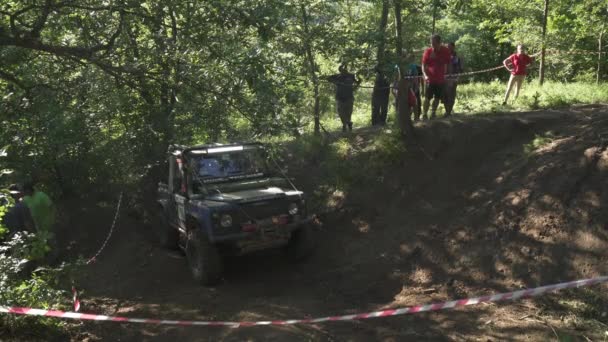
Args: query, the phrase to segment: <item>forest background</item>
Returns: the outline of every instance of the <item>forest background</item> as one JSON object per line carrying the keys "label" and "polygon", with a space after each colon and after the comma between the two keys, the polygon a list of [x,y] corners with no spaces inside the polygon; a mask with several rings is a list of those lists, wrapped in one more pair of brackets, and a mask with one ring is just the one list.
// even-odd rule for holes
{"label": "forest background", "polygon": [[[546,47],[544,87],[538,86],[538,62],[532,70],[522,98],[514,107],[501,108],[500,102],[508,72],[504,69],[463,78],[455,111],[461,114],[606,101],[606,54],[596,53],[605,50],[608,9],[607,0],[519,0],[503,2],[484,0],[417,1],[397,0],[357,1],[212,0],[201,2],[186,1],[38,0],[8,0],[0,4],[0,145],[2,152],[0,168],[5,174],[4,184],[10,179],[34,178],[58,199],[78,194],[114,193],[117,187],[141,188],[141,183],[156,184],[158,164],[170,143],[193,143],[254,140],[286,141],[310,132],[334,129],[337,122],[333,101],[333,87],[321,78],[337,72],[337,66],[344,61],[364,80],[363,85],[372,86],[376,64],[391,78],[395,65],[418,62],[432,32],[455,44],[468,72],[496,66],[522,42],[532,54]],[[369,125],[371,88],[361,88],[357,93],[354,115],[356,126]]]}

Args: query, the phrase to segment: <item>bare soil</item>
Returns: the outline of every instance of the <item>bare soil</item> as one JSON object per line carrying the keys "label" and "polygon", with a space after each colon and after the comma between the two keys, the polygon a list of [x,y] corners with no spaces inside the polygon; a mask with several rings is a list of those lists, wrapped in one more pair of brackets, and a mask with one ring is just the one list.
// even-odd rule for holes
{"label": "bare soil", "polygon": [[[417,124],[420,144],[372,175],[366,174],[345,188],[328,187],[323,155],[291,156],[290,169],[303,189],[321,199],[312,207],[321,213],[316,233],[319,244],[315,255],[305,263],[293,266],[278,252],[272,251],[227,260],[224,282],[212,289],[199,286],[192,281],[183,254],[162,250],[151,238],[150,228],[123,212],[108,247],[77,283],[82,290],[82,312],[167,319],[210,320],[276,320],[364,312],[488,294],[607,274],[608,220],[608,105],[594,105],[555,110],[470,117],[462,116]],[[341,341],[474,340],[487,341],[520,340],[602,340],[607,329],[608,298],[602,285],[529,300],[479,305],[462,309],[386,318],[285,327],[254,327],[234,329],[211,327],[181,327],[85,322],[74,328],[73,341]],[[72,222],[84,228],[64,234],[72,237],[70,253],[90,255],[102,241],[112,220],[112,204],[79,212]],[[368,147],[386,130],[363,129],[348,135],[329,136],[327,144],[345,136],[351,142],[352,152],[360,160],[374,157]],[[534,139],[551,131],[549,142],[531,149]]]}

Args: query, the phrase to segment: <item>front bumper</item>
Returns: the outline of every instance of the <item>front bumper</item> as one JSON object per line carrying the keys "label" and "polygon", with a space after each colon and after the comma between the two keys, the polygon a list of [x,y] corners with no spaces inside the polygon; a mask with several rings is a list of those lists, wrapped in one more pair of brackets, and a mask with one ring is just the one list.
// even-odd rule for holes
{"label": "front bumper", "polygon": [[245,232],[241,232],[236,234],[222,235],[215,236],[213,242],[218,243],[225,243],[232,244],[239,250],[239,254],[246,253],[252,251],[278,247],[286,245],[293,232],[305,225],[310,223],[314,218],[314,216],[309,216],[287,224],[260,224],[255,231]]}

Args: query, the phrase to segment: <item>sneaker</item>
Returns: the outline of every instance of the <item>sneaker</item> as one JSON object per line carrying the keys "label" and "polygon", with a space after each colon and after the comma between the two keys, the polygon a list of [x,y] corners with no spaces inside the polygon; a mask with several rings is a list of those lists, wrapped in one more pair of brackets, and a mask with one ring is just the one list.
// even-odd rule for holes
{"label": "sneaker", "polygon": [[424,121],[427,121],[428,119],[428,117],[425,113],[422,117],[423,122]]}
{"label": "sneaker", "polygon": [[350,122],[348,124],[349,131],[352,131],[352,124],[354,123]]}

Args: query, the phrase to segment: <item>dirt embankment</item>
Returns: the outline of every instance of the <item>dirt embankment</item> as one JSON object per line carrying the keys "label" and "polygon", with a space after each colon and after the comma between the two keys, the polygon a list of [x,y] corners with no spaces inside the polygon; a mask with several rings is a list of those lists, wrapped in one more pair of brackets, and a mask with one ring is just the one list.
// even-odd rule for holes
{"label": "dirt embankment", "polygon": [[[306,192],[316,193],[325,210],[317,235],[319,243],[316,255],[304,264],[292,266],[274,251],[228,260],[225,281],[217,288],[203,288],[192,283],[183,256],[166,252],[145,238],[146,228],[134,220],[122,219],[109,247],[79,283],[84,291],[83,311],[171,319],[229,320],[261,320],[295,318],[367,311],[388,307],[407,306],[606,274],[608,235],[608,107],[586,106],[562,110],[504,115],[454,118],[419,124],[420,146],[413,148],[372,175],[362,175],[343,187],[330,181],[322,155],[303,157],[294,155],[290,168]],[[158,341],[175,340],[201,341],[284,340],[368,341],[435,340],[544,340],[567,336],[595,338],[603,334],[608,297],[599,287],[534,300],[402,317],[308,326],[235,329],[164,327],[85,323],[74,339]],[[384,132],[371,129],[358,131],[347,137],[357,161],[374,160],[374,151],[367,149]]]}

